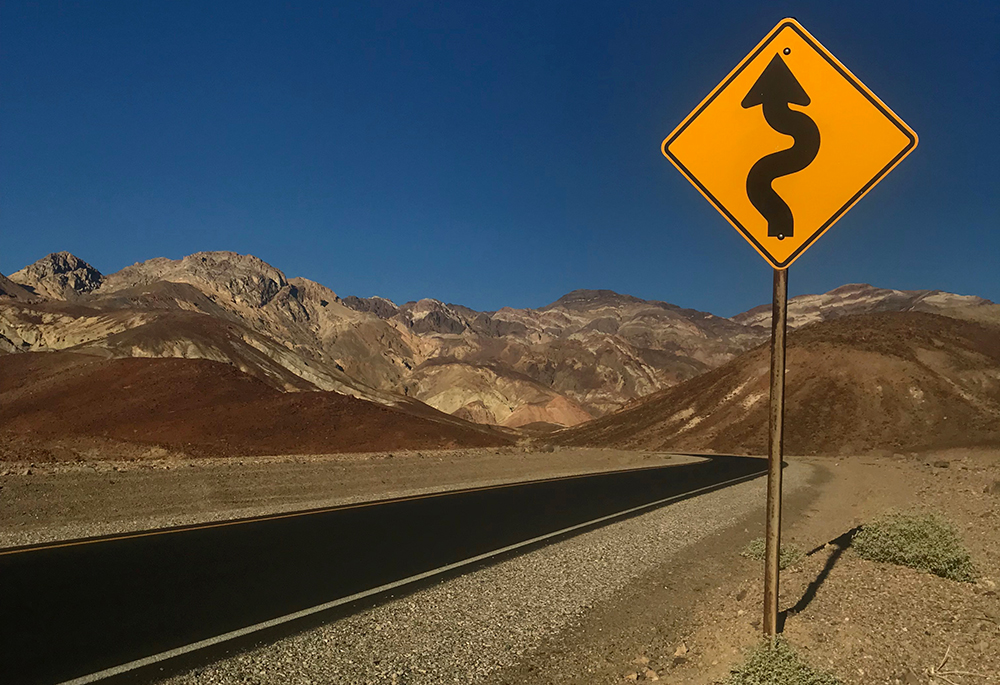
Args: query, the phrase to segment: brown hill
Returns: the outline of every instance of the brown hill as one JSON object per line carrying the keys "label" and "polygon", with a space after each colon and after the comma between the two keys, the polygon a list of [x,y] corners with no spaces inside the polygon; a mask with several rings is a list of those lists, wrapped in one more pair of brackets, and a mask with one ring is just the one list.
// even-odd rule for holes
{"label": "brown hill", "polygon": [[[1000,444],[1000,328],[931,314],[913,312],[872,314],[846,318],[810,325],[789,333],[786,379],[786,452],[790,454],[847,454],[876,449],[900,451],[967,445]],[[769,364],[769,346],[763,345],[713,371],[649,397],[631,407],[554,436],[558,443],[760,454],[766,453]]]}
{"label": "brown hill", "polygon": [[508,435],[442,414],[414,401],[394,408],[331,392],[285,393],[226,364],[205,360],[175,359],[107,359],[71,352],[8,354],[0,368],[0,458],[22,458],[26,450],[33,459],[75,455],[65,445],[91,442],[161,447],[198,456],[227,456],[486,446],[510,443]]}
{"label": "brown hill", "polygon": [[6,277],[0,274],[0,298],[7,298],[15,300],[31,300],[34,296],[29,290]]}
{"label": "brown hill", "polygon": [[417,368],[409,378],[415,396],[446,413],[479,423],[516,427],[531,423],[544,422],[564,426],[576,425],[592,419],[591,415],[574,402],[527,376],[510,370],[507,366],[498,363],[477,365],[446,359],[432,359]]}

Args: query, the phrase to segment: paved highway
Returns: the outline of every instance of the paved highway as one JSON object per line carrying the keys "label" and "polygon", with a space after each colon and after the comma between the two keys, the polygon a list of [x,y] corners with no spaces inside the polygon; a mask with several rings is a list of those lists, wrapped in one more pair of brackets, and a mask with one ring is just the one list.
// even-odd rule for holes
{"label": "paved highway", "polygon": [[111,680],[149,681],[194,655],[274,638],[278,626],[287,632],[395,591],[535,545],[684,497],[762,474],[766,461],[734,457],[715,457],[702,462],[475,489],[221,523],[4,550],[0,554],[0,681],[24,685]]}

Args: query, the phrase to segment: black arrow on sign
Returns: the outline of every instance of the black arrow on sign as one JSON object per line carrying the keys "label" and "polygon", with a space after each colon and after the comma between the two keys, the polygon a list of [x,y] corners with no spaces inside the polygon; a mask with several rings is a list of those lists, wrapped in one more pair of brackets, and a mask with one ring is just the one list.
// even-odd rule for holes
{"label": "black arrow on sign", "polygon": [[766,123],[780,133],[792,136],[795,142],[791,148],[765,156],[755,163],[748,174],[746,187],[749,200],[768,222],[768,236],[780,239],[793,235],[794,221],[790,208],[772,187],[773,180],[805,169],[816,157],[820,144],[820,134],[815,122],[804,113],[789,109],[789,104],[807,106],[812,101],[779,55],[776,54],[742,101],[742,108],[751,108],[761,104]]}

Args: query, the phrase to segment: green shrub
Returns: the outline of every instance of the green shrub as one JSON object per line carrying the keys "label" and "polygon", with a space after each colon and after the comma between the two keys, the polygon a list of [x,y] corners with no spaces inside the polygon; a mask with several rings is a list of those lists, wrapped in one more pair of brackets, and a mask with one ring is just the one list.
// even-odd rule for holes
{"label": "green shrub", "polygon": [[742,664],[732,670],[724,685],[841,685],[840,681],[833,675],[813,669],[805,663],[784,639],[779,638],[772,644],[770,640],[766,640],[751,650]]}
{"label": "green shrub", "polygon": [[[803,558],[804,555],[802,551],[796,547],[789,545],[781,545],[779,552],[779,568],[782,570],[793,565]],[[764,538],[755,538],[748,543],[741,552],[741,556],[760,561],[765,559],[766,546]]]}
{"label": "green shrub", "polygon": [[956,581],[971,582],[975,580],[975,569],[968,552],[964,547],[957,531],[947,520],[934,513],[894,513],[882,517],[864,525],[853,540],[853,548],[863,558],[874,561],[892,563],[909,567]]}

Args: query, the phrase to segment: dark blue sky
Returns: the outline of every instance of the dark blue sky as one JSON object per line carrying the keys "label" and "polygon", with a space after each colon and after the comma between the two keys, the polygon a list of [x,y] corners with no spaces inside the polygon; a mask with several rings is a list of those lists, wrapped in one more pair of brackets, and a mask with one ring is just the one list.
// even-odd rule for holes
{"label": "dark blue sky", "polygon": [[575,288],[607,288],[729,316],[770,299],[769,267],[661,155],[659,142],[783,16],[795,16],[920,135],[920,146],[791,268],[791,292],[821,292],[851,281],[905,289],[936,288],[1000,299],[1000,2],[602,2],[307,3],[249,2],[4,2],[0,3],[0,271],[7,274],[51,251],[70,250],[107,273],[143,259],[222,249],[255,254],[292,275],[316,279],[341,294],[382,295],[401,301],[427,296],[480,308],[542,305]]}

